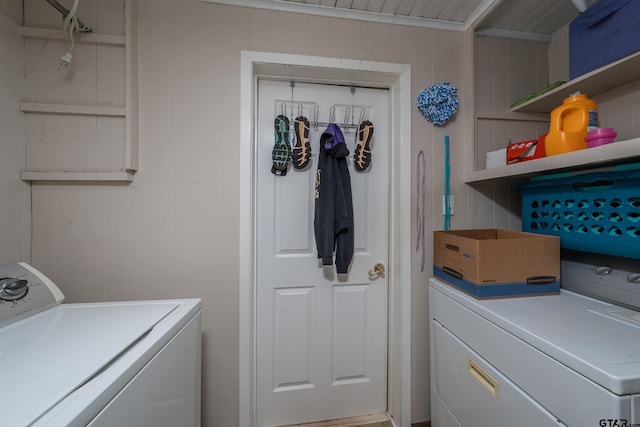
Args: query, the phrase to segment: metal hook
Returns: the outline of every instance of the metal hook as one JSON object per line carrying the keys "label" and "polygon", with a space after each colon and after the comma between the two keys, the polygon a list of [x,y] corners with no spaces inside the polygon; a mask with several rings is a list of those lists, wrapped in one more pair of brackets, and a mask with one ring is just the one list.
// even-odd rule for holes
{"label": "metal hook", "polygon": [[329,119],[329,123],[334,123],[335,121],[335,106],[331,106],[330,108]]}
{"label": "metal hook", "polygon": [[316,131],[318,128],[319,107],[319,106],[320,105],[315,104],[313,107],[313,117],[314,127]]}
{"label": "metal hook", "polygon": [[365,108],[362,108],[360,114],[359,123],[362,123],[364,120],[366,116],[366,112]]}
{"label": "metal hook", "polygon": [[285,116],[287,116],[287,114],[286,103],[282,103],[281,106],[281,114]]}
{"label": "metal hook", "polygon": [[303,114],[303,106],[302,104],[298,104],[298,117],[302,116]]}
{"label": "metal hook", "polygon": [[349,126],[349,122],[351,110],[350,107],[346,107],[345,112],[345,114],[343,126],[346,128]]}

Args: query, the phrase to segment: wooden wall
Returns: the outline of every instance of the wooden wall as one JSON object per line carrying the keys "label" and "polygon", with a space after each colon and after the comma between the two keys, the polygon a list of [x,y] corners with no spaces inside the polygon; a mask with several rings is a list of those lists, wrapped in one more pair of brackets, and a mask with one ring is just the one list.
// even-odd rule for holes
{"label": "wooden wall", "polygon": [[30,186],[20,180],[20,171],[24,168],[25,160],[25,119],[19,108],[24,90],[24,63],[25,49],[23,41],[16,33],[17,27],[22,25],[22,0],[3,1],[0,7],[0,63],[0,194],[2,201],[0,205],[0,265],[28,259],[30,254],[31,236],[31,209]]}

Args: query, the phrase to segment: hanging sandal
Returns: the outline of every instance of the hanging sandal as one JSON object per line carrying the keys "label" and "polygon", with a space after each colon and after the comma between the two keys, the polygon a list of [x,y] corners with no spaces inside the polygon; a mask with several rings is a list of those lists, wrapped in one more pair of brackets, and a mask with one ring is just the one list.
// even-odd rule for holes
{"label": "hanging sandal", "polygon": [[289,119],[284,115],[278,115],[275,119],[274,123],[275,127],[275,143],[272,152],[272,157],[273,165],[271,171],[274,175],[284,176],[287,172],[287,166],[291,156],[291,149],[289,141]]}
{"label": "hanging sandal", "polygon": [[294,122],[294,128],[296,140],[293,147],[292,154],[292,159],[293,167],[297,169],[304,169],[309,163],[311,159],[311,145],[309,139],[309,121],[303,116],[298,116]]}
{"label": "hanging sandal", "polygon": [[357,144],[354,153],[354,164],[357,171],[364,171],[370,166],[371,158],[370,143],[374,130],[373,124],[369,121],[361,121],[357,134]]}

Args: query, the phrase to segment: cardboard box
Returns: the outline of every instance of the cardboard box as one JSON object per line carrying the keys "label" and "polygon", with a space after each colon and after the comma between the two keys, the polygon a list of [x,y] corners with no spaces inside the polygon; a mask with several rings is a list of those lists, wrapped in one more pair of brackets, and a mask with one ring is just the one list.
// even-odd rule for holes
{"label": "cardboard box", "polygon": [[569,58],[570,78],[572,79],[630,55],[640,50],[640,0],[599,0],[574,19],[569,25]]}
{"label": "cardboard box", "polygon": [[559,293],[560,283],[560,241],[557,237],[531,233],[497,229],[478,229],[474,230],[434,231],[434,275],[477,298],[492,298]]}
{"label": "cardboard box", "polygon": [[507,149],[507,158],[506,160],[507,164],[512,164],[521,162],[545,157],[545,144],[546,134],[545,134],[536,139],[508,144]]}

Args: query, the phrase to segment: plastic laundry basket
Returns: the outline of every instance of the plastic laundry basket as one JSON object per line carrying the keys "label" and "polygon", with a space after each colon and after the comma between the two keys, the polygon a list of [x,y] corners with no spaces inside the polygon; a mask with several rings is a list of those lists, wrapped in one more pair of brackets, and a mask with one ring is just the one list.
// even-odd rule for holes
{"label": "plastic laundry basket", "polygon": [[627,171],[592,173],[552,179],[533,180],[518,187],[522,194],[522,231],[559,236],[562,248],[634,258],[640,258],[640,169]]}

